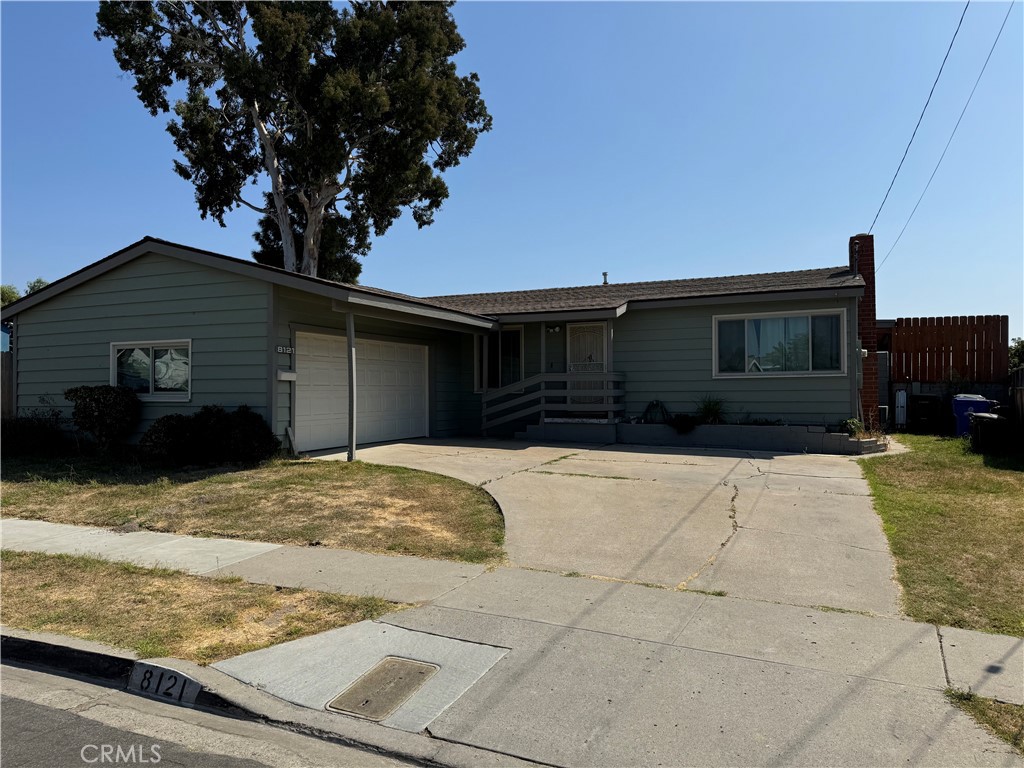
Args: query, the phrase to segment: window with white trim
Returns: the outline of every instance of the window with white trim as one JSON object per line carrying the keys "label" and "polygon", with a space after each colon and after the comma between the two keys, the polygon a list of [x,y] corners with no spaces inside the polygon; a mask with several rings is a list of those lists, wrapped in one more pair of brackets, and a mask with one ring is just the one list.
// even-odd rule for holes
{"label": "window with white trim", "polygon": [[780,375],[835,375],[844,373],[844,312],[825,311],[793,314],[769,313],[756,315],[715,317],[715,376],[753,377]]}
{"label": "window with white trim", "polygon": [[172,341],[111,343],[110,381],[112,385],[126,387],[134,391],[143,401],[189,401],[191,388],[191,340],[177,340]]}

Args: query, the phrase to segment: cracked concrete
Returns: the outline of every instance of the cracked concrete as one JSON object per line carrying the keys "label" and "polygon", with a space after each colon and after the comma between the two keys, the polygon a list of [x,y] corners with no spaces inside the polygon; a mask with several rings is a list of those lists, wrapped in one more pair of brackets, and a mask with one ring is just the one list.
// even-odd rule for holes
{"label": "cracked concrete", "polygon": [[506,519],[506,547],[511,565],[707,591],[808,606],[822,605],[886,615],[899,615],[898,596],[890,553],[858,464],[846,457],[613,445],[599,446],[536,445],[511,441],[417,441],[363,449],[360,456],[364,461],[415,467],[470,480],[484,487],[499,502]]}
{"label": "cracked concrete", "polygon": [[1008,745],[1001,745],[945,700],[942,692],[946,684],[934,628],[912,622],[609,583],[504,568],[482,576],[431,605],[385,617],[382,621],[416,631],[436,632],[475,643],[501,643],[512,649],[501,662],[429,726],[431,735],[551,764],[571,766],[668,765],[1022,765]]}

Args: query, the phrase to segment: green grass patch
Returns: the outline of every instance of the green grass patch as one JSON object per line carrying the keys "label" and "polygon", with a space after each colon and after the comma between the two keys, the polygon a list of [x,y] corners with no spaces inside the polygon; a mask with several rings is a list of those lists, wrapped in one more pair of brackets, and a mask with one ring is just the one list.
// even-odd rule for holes
{"label": "green grass patch", "polygon": [[492,498],[484,490],[454,478],[400,467],[318,460],[275,460],[253,469],[161,470],[135,464],[108,464],[96,459],[35,460],[14,458],[4,460],[3,511],[6,516],[103,527],[149,530],[199,536],[246,539],[293,545],[313,545],[481,563],[499,563],[503,558],[504,520]]}
{"label": "green grass patch", "polygon": [[862,464],[895,559],[906,611],[914,620],[1024,637],[1024,526],[1024,455],[992,457],[970,453],[964,440],[902,434],[898,439],[912,450],[907,453],[861,459]]}
{"label": "green grass patch", "polygon": [[204,664],[364,620],[374,619],[404,606],[375,597],[357,597],[247,583],[237,578],[210,579],[161,568],[148,568],[87,557],[6,551],[2,553],[3,624],[21,629],[59,633],[133,650],[142,658],[169,656]]}

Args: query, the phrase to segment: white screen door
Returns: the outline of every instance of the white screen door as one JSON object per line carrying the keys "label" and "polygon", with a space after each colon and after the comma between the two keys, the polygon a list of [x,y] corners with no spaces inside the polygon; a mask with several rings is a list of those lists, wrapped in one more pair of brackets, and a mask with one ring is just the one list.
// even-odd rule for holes
{"label": "white screen door", "polygon": [[[567,369],[569,373],[606,373],[606,326],[603,322],[594,324],[571,324],[567,325],[568,335],[568,365]],[[599,379],[571,383],[571,387],[577,390],[604,389],[604,381]],[[602,396],[570,395],[570,403],[601,403]]]}

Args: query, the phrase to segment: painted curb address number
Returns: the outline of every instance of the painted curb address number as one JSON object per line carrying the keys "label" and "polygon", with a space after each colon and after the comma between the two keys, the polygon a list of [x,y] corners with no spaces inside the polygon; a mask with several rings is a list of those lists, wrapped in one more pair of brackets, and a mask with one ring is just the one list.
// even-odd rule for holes
{"label": "painted curb address number", "polygon": [[202,687],[200,683],[178,671],[145,662],[135,662],[126,689],[143,695],[187,706],[193,706]]}

